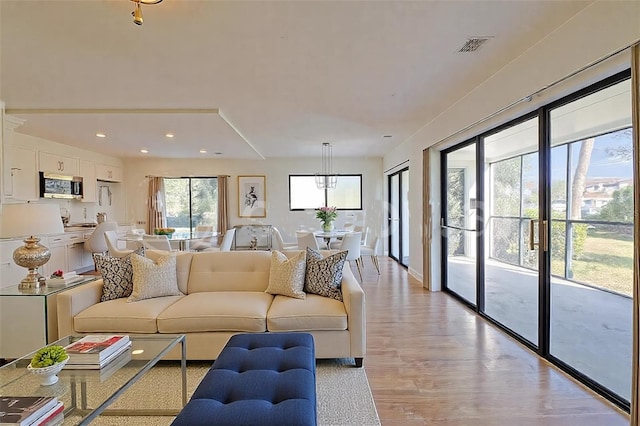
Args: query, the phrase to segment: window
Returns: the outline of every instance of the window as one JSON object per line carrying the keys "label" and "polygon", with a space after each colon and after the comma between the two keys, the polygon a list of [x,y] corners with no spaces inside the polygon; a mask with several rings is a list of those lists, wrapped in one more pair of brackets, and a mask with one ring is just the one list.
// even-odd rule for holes
{"label": "window", "polygon": [[217,178],[204,177],[204,178],[164,178],[167,227],[176,228],[176,235],[183,237],[191,237],[195,231],[195,227],[201,225],[213,226],[213,230],[217,229],[218,191]]}
{"label": "window", "polygon": [[314,175],[289,175],[289,192],[290,210],[316,209],[322,206],[335,206],[340,210],[362,210],[362,175],[337,175],[337,181],[336,188],[328,190],[317,188]]}

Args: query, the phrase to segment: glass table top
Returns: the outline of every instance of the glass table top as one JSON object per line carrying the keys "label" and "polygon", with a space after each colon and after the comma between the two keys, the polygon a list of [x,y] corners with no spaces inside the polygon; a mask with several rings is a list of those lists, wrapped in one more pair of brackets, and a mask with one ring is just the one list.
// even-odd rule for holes
{"label": "glass table top", "polygon": [[[123,392],[175,346],[180,343],[184,344],[185,335],[140,335],[130,334],[131,348],[100,369],[90,370],[82,370],[64,369],[57,375],[59,379],[58,383],[48,386],[41,386],[42,377],[31,373],[27,368],[35,351],[0,367],[0,396],[54,396],[64,403],[64,425],[82,425],[87,424],[96,417]],[[84,336],[68,336],[50,344],[65,346]]]}

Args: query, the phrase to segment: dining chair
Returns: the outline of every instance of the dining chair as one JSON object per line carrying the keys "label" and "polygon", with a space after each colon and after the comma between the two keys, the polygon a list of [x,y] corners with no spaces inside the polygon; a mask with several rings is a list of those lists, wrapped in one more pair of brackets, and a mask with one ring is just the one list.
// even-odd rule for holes
{"label": "dining chair", "polygon": [[236,228],[231,228],[226,231],[221,242],[219,247],[212,247],[202,250],[207,252],[211,251],[215,251],[226,252],[231,251],[232,244],[235,236]]}
{"label": "dining chair", "polygon": [[339,251],[349,251],[345,260],[350,262],[355,261],[358,272],[360,277],[360,281],[362,282],[361,261],[361,247],[360,242],[362,237],[361,232],[351,232],[345,234],[342,239],[341,244]]}
{"label": "dining chair", "polygon": [[298,242],[297,246],[299,250],[304,250],[308,247],[315,250],[319,250],[318,242],[315,236],[312,232],[304,231],[296,231],[297,242]]}
{"label": "dining chair", "polygon": [[297,250],[298,248],[297,243],[285,243],[283,238],[279,230],[274,226],[272,228],[273,239],[272,240],[272,249],[281,251],[290,250]]}
{"label": "dining chair", "polygon": [[[361,245],[360,250],[361,257],[369,256],[377,271],[378,275],[380,275],[379,265],[377,256],[378,250],[379,252],[380,238],[376,236],[369,241],[371,242],[367,245]],[[361,262],[361,263],[364,268],[364,262]]]}
{"label": "dining chair", "polygon": [[145,250],[154,250],[173,251],[169,240],[166,235],[150,235],[146,234],[142,236],[142,242]]}
{"label": "dining chair", "polygon": [[190,250],[197,251],[202,251],[209,248],[213,248],[213,236],[214,238],[213,226],[207,225],[196,225],[194,232],[194,239],[190,240],[189,246]]}
{"label": "dining chair", "polygon": [[[363,228],[362,226],[356,225],[351,232],[362,232],[361,245],[366,245],[367,239],[369,232],[369,227]],[[338,237],[338,241],[333,241],[329,244],[330,249],[339,249],[341,244],[341,241],[343,237]]]}
{"label": "dining chair", "polygon": [[127,249],[123,250],[117,248],[117,244],[118,236],[116,230],[104,231],[104,236],[110,257],[123,257],[129,254],[135,251]]}
{"label": "dining chair", "polygon": [[84,242],[84,249],[91,253],[104,253],[108,251],[108,247],[104,235],[106,231],[115,231],[119,227],[115,221],[106,221],[97,225],[90,237]]}

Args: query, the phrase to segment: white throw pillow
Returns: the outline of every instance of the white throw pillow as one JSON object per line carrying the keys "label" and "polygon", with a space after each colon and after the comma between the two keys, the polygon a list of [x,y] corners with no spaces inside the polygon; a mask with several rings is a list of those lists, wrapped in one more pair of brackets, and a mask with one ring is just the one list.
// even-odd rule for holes
{"label": "white throw pillow", "polygon": [[176,254],[169,254],[159,257],[156,262],[145,257],[140,256],[136,254],[131,254],[131,262],[133,270],[133,290],[127,301],[132,302],[158,297],[165,296],[182,295],[177,285],[176,258]]}
{"label": "white throw pillow", "polygon": [[304,286],[306,263],[306,254],[303,252],[289,259],[286,255],[278,251],[273,251],[272,253],[268,288],[264,291],[270,294],[277,295],[282,295],[294,298],[305,299],[306,295],[303,290]]}

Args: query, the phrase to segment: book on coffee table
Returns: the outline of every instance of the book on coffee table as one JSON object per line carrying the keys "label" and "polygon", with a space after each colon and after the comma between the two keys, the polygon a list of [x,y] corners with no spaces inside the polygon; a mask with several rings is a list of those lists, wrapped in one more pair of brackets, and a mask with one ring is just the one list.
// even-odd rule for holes
{"label": "book on coffee table", "polygon": [[[131,342],[130,342],[115,352],[98,364],[84,363],[86,364],[74,364],[68,363],[62,368],[66,370],[98,370],[99,377],[101,382],[105,380],[115,372],[132,360]],[[87,371],[87,374],[93,375],[97,373]]]}
{"label": "book on coffee table", "polygon": [[17,425],[26,426],[32,424],[52,410],[55,410],[58,402],[56,397],[20,396],[2,396],[0,399],[0,426],[10,426]]}
{"label": "book on coffee table", "polygon": [[126,346],[130,344],[129,335],[87,335],[81,339],[65,347],[69,358],[68,364],[94,364],[98,365],[106,363],[106,359]]}

